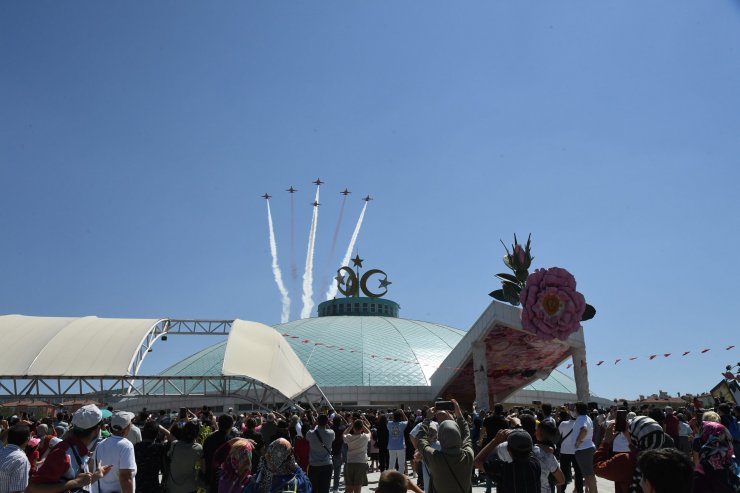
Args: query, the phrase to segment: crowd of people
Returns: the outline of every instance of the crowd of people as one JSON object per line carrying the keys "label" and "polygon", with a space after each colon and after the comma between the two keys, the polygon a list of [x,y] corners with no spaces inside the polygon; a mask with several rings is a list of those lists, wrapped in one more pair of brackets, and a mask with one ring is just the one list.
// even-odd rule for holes
{"label": "crowd of people", "polygon": [[376,493],[470,493],[473,485],[485,485],[486,493],[564,493],[569,484],[575,493],[598,493],[597,476],[614,482],[615,493],[739,493],[740,406],[718,405],[715,409],[617,406],[605,411],[581,402],[555,410],[546,403],[534,408],[505,409],[499,404],[491,410],[463,409],[454,399],[415,410],[309,411],[226,413],[216,416],[208,409],[132,413],[89,405],[40,420],[26,414],[1,421],[0,493],[24,492],[33,493],[253,493],[327,493],[339,491],[358,493],[368,484],[368,472],[381,471]]}

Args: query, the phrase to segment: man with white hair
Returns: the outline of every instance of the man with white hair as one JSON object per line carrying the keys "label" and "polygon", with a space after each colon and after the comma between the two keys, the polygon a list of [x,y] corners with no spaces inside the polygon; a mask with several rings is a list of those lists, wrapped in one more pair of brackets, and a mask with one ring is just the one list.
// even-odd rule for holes
{"label": "man with white hair", "polygon": [[99,484],[98,493],[133,493],[135,489],[135,476],[137,468],[136,464],[133,444],[125,438],[129,435],[132,425],[133,413],[122,411],[114,411],[110,419],[110,426],[111,436],[100,443],[95,450],[95,462],[113,465],[109,474],[100,480]]}

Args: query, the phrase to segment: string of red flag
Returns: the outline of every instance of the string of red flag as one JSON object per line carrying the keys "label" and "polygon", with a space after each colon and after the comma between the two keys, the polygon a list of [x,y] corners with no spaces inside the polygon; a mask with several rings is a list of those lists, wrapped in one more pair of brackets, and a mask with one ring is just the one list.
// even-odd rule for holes
{"label": "string of red flag", "polygon": [[[369,358],[427,367],[449,371],[462,371],[467,369],[463,367],[451,367],[447,366],[422,363],[418,361],[411,361],[400,358],[375,354],[369,354]],[[288,333],[281,333],[285,338],[296,339],[301,339],[300,343],[350,353],[362,353],[362,350],[355,348],[341,346],[308,339],[304,339],[300,336]],[[658,353],[645,356],[644,359],[651,361],[659,359],[669,358],[674,353]],[[711,351],[713,348],[704,348],[700,350],[691,350],[682,352],[681,356],[685,357],[693,353],[700,354],[705,354]],[[612,367],[625,360],[624,358],[615,358]],[[594,365],[600,367],[605,364],[608,360],[600,360]],[[633,356],[626,359],[629,361],[635,361],[640,359],[640,356]],[[730,345],[723,348],[726,352],[735,348],[735,345]],[[586,360],[580,360],[580,367],[588,366]],[[569,363],[565,368],[569,369],[573,367],[573,363]],[[737,379],[740,381],[740,374]]]}

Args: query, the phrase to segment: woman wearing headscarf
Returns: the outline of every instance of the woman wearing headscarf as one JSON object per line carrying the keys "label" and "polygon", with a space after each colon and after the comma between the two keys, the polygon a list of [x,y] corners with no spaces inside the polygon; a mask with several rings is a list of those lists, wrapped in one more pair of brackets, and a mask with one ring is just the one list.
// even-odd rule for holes
{"label": "woman wearing headscarf", "polygon": [[468,425],[463,416],[457,401],[451,400],[454,407],[455,420],[445,411],[436,412],[436,417],[439,422],[437,436],[439,443],[439,449],[435,450],[430,441],[430,420],[426,419],[416,437],[418,449],[430,472],[431,478],[430,490],[446,493],[470,493],[472,489],[472,475],[474,455]]}
{"label": "woman wearing headscarf", "polygon": [[735,473],[735,464],[733,458],[732,436],[726,427],[720,423],[705,421],[702,426],[700,439],[702,444],[699,453],[699,462],[695,468],[693,487],[693,493],[735,493],[740,491],[740,481]]}
{"label": "woman wearing headscarf", "polygon": [[218,493],[241,493],[248,484],[252,478],[252,456],[254,449],[254,442],[247,439],[234,439],[229,442],[230,449],[221,466],[218,488]]}
{"label": "woman wearing headscarf", "polygon": [[279,438],[269,445],[261,462],[259,473],[250,483],[244,493],[280,493],[284,492],[301,493],[312,493],[312,486],[306,475],[295,460],[290,442],[283,438]]}
{"label": "woman wearing headscarf", "polygon": [[614,423],[608,426],[603,440],[594,456],[594,469],[595,475],[614,482],[615,493],[643,493],[640,486],[641,474],[637,465],[637,456],[641,451],[662,448],[665,436],[661,425],[651,418],[644,416],[639,416],[630,422],[629,426],[630,452],[611,453],[612,443],[616,434],[614,428]]}

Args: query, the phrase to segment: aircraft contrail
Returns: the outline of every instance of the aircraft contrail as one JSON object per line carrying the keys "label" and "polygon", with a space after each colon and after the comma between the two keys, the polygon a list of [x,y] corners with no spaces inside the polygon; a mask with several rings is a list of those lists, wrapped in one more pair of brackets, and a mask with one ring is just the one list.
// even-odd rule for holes
{"label": "aircraft contrail", "polygon": [[291,245],[291,276],[294,282],[297,280],[298,276],[297,266],[295,260],[295,222],[294,203],[294,199],[293,192],[290,193],[291,207],[291,233],[290,237]]}
{"label": "aircraft contrail", "polygon": [[320,185],[317,185],[317,189],[313,209],[312,220],[309,235],[308,247],[306,261],[305,271],[303,277],[303,297],[302,295],[303,306],[300,317],[302,319],[309,318],[311,314],[314,305],[313,298],[313,267],[315,240],[318,218],[319,196]]}
{"label": "aircraft contrail", "polygon": [[269,200],[267,200],[267,206],[269,233],[270,248],[272,259],[272,268],[276,284],[280,292],[282,304],[281,323],[285,323],[289,321],[290,315],[290,308],[291,302],[288,291],[283,283],[282,276],[278,261],[277,250],[270,205]]}
{"label": "aircraft contrail", "polygon": [[329,266],[333,261],[339,232],[343,218],[345,208],[347,199],[347,194],[345,194],[341,203],[338,218],[334,232],[331,245],[329,257],[328,256],[324,271],[330,274]]}
{"label": "aircraft contrail", "polygon": [[[353,250],[362,224],[368,203],[368,201],[366,201],[360,214],[344,257],[340,266],[346,266],[349,262],[351,254]],[[333,281],[326,295],[328,300],[333,299],[336,295],[338,289],[337,284]]]}

